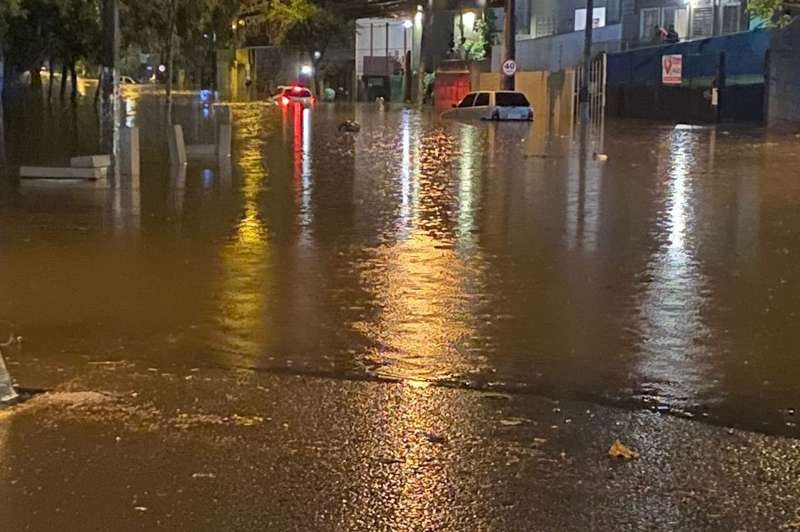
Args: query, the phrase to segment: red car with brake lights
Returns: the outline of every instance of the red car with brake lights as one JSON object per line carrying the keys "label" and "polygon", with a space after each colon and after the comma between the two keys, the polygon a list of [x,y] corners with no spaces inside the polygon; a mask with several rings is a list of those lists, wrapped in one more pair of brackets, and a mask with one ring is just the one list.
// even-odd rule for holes
{"label": "red car with brake lights", "polygon": [[311,91],[306,87],[300,84],[295,84],[291,86],[285,86],[279,87],[279,92],[271,98],[280,106],[285,107],[291,104],[298,104],[304,106],[312,106],[316,101],[316,100]]}

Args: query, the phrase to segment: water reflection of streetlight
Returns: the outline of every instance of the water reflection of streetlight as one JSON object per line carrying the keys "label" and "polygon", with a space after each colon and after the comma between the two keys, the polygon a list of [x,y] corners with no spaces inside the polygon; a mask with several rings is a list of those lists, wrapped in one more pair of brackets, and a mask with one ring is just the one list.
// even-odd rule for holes
{"label": "water reflection of streetlight", "polygon": [[666,147],[670,155],[664,217],[659,217],[659,230],[666,231],[667,242],[651,259],[649,269],[650,281],[640,303],[642,353],[639,366],[644,382],[658,386],[654,393],[673,400],[703,394],[703,390],[714,386],[713,380],[707,379],[703,361],[708,358],[708,347],[713,341],[702,347],[695,342],[699,338],[707,339],[712,331],[704,322],[702,314],[708,296],[704,293],[705,277],[696,263],[691,235],[696,232],[692,200],[695,196],[691,176],[696,165],[695,154],[699,151],[694,133],[676,130],[671,134]]}
{"label": "water reflection of streetlight", "polygon": [[213,328],[218,344],[223,347],[222,352],[252,356],[259,352],[259,346],[263,345],[265,329],[263,322],[269,300],[270,278],[267,273],[271,268],[272,259],[267,227],[261,217],[259,206],[261,194],[268,177],[264,164],[262,152],[264,133],[264,118],[258,108],[247,108],[237,116],[235,132],[238,147],[237,167],[242,180],[243,212],[236,226],[235,238],[221,248],[220,252],[219,285],[217,289],[219,312],[214,316],[218,326]]}

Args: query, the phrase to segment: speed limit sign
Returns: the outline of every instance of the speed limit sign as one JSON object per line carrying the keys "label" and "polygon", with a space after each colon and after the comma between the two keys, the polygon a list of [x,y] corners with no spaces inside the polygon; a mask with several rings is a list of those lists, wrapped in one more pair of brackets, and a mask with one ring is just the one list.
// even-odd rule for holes
{"label": "speed limit sign", "polygon": [[517,69],[517,64],[513,59],[509,59],[503,63],[502,67],[503,73],[507,76],[512,76],[516,73]]}

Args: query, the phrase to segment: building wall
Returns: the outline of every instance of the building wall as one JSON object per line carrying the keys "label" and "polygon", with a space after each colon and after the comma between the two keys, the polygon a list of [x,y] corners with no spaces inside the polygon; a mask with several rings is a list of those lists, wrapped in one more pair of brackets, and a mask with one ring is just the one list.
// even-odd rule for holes
{"label": "building wall", "polygon": [[713,6],[714,0],[693,0],[689,2],[682,0],[639,0],[635,2],[628,0],[623,0],[623,36],[626,48],[651,45],[653,42],[654,26],[658,25],[666,28],[673,23],[682,39],[711,37],[715,31],[717,35],[733,33],[746,30],[749,25],[743,0],[719,0],[719,8],[716,12],[716,23]]}
{"label": "building wall", "polygon": [[[517,40],[516,60],[520,68],[526,70],[537,70],[555,72],[574,67],[583,62],[584,32],[572,32],[543,38]],[[593,51],[597,53],[602,51],[611,52],[619,50],[622,36],[622,27],[619,23],[595,29],[593,33]],[[502,46],[497,46],[493,51],[492,71],[499,72],[501,67],[504,50]]]}
{"label": "building wall", "polygon": [[773,34],[769,62],[767,119],[769,126],[792,126],[797,127],[800,123],[800,62],[798,58],[800,54],[800,18],[789,27]]}
{"label": "building wall", "polygon": [[356,66],[356,75],[361,76],[364,72],[364,57],[392,57],[401,62],[406,50],[413,49],[413,29],[405,29],[402,19],[390,18],[368,18],[356,20],[355,56]]}
{"label": "building wall", "polygon": [[[517,38],[542,37],[575,31],[575,22],[576,10],[586,8],[586,0],[517,0]],[[595,0],[595,9],[605,9],[606,24],[614,24],[620,21],[622,0]]]}

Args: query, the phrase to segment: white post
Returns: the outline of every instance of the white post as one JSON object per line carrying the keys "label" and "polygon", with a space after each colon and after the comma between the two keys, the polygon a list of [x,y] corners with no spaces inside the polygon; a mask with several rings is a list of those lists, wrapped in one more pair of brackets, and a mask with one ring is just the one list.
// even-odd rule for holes
{"label": "white post", "polygon": [[169,129],[168,140],[170,155],[170,164],[173,165],[182,166],[186,165],[188,161],[184,139],[183,130],[181,125],[174,125]]}
{"label": "white post", "polygon": [[218,155],[218,161],[221,167],[225,161],[229,161],[231,157],[232,131],[232,124],[219,124],[218,147],[217,153]]}
{"label": "white post", "polygon": [[122,175],[129,176],[139,176],[140,172],[140,144],[139,129],[135,127],[127,128],[122,128],[121,135],[122,146],[121,147],[121,158],[120,171]]}

